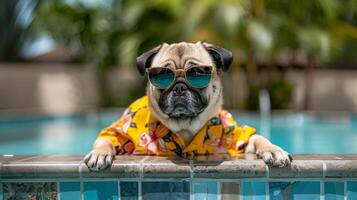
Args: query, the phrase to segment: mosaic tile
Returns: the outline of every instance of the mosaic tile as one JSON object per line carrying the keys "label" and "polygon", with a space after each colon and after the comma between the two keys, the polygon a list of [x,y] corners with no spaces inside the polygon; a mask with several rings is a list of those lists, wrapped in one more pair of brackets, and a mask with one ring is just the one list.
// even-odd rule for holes
{"label": "mosaic tile", "polygon": [[118,182],[114,181],[91,181],[89,182],[84,182],[83,185],[83,190],[84,200],[103,200],[101,199],[110,200],[118,200]]}
{"label": "mosaic tile", "polygon": [[320,198],[320,182],[316,181],[307,181],[305,182],[296,182],[292,183],[292,190],[289,195],[289,199],[298,200],[319,200]]}
{"label": "mosaic tile", "polygon": [[217,200],[218,198],[218,182],[212,181],[196,181],[198,182],[194,182],[193,185],[194,199],[197,199],[202,200],[200,199],[207,200]]}
{"label": "mosaic tile", "polygon": [[1,182],[0,183],[0,200],[3,200],[3,186]]}
{"label": "mosaic tile", "polygon": [[344,183],[342,182],[325,182],[325,200],[343,200],[344,198]]}
{"label": "mosaic tile", "polygon": [[240,187],[239,183],[235,182],[221,182],[221,200],[239,200],[240,198]]}
{"label": "mosaic tile", "polygon": [[291,193],[292,183],[288,182],[270,182],[269,185],[269,191],[270,199],[273,200],[279,200],[288,199],[289,195],[290,191]]}
{"label": "mosaic tile", "polygon": [[266,198],[266,189],[265,182],[244,182],[242,183],[241,184],[241,193],[243,197],[244,200],[265,200]]}
{"label": "mosaic tile", "polygon": [[138,182],[120,182],[120,200],[137,200],[138,198]]}
{"label": "mosaic tile", "polygon": [[142,182],[142,199],[145,200],[167,199],[178,199],[182,200],[186,199],[188,200],[190,197],[190,186],[189,182],[185,181],[180,181],[182,182]]}
{"label": "mosaic tile", "polygon": [[56,200],[57,198],[57,187],[56,183],[52,182],[34,182],[32,183],[3,183],[3,198],[4,200],[25,199],[39,199]]}
{"label": "mosaic tile", "polygon": [[60,185],[59,189],[60,195],[60,200],[80,200],[81,196],[80,191],[80,183],[78,182],[60,182],[59,185]]}
{"label": "mosaic tile", "polygon": [[357,199],[357,181],[350,181],[348,182],[347,183],[347,198],[348,200],[352,200]]}

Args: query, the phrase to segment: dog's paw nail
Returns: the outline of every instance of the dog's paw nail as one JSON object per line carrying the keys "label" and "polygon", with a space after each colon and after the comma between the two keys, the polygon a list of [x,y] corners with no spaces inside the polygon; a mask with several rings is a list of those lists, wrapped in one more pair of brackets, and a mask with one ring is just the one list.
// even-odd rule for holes
{"label": "dog's paw nail", "polygon": [[267,163],[269,166],[273,166],[274,164],[273,160],[271,159],[270,158],[267,162]]}
{"label": "dog's paw nail", "polygon": [[105,160],[105,162],[106,168],[107,168],[111,166],[113,161],[113,156],[112,155],[108,155]]}
{"label": "dog's paw nail", "polygon": [[264,159],[265,163],[269,166],[273,166],[274,162],[272,158],[267,158],[269,159]]}
{"label": "dog's paw nail", "polygon": [[274,162],[274,166],[279,167],[279,168],[288,167],[290,164],[290,160],[288,155],[280,152],[276,152],[275,154],[274,152],[274,158],[275,156]]}
{"label": "dog's paw nail", "polygon": [[289,161],[292,162],[293,160],[293,159],[291,155],[289,154],[288,153]]}
{"label": "dog's paw nail", "polygon": [[262,157],[265,163],[269,166],[273,166],[273,160],[272,153],[270,152],[263,152],[262,155]]}
{"label": "dog's paw nail", "polygon": [[94,163],[90,160],[87,164],[88,168],[93,168]]}

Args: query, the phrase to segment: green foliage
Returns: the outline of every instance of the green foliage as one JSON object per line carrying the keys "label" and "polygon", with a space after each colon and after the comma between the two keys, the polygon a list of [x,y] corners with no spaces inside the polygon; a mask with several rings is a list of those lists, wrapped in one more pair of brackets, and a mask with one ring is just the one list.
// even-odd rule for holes
{"label": "green foliage", "polygon": [[277,54],[282,50],[301,51],[307,54],[313,53],[322,61],[328,61],[333,49],[339,49],[347,37],[357,38],[357,31],[355,26],[357,11],[356,4],[353,0],[342,2],[335,0],[305,1],[273,1],[257,0],[253,1],[241,0],[232,1],[228,0],[219,1],[207,0],[198,1],[178,0],[133,0],[113,1],[110,6],[99,4],[95,6],[89,6],[83,3],[70,4],[60,0],[44,1],[36,12],[34,27],[36,31],[48,31],[56,40],[64,43],[78,50],[83,59],[97,62],[104,66],[119,65],[132,65],[136,55],[160,43],[165,42],[205,40],[225,46],[239,53],[243,63],[251,53],[258,59],[268,62],[275,59]]}
{"label": "green foliage", "polygon": [[30,19],[23,18],[30,14],[32,9],[36,8],[40,0],[29,0],[25,1],[17,0],[5,0],[0,2],[0,61],[18,61],[24,59],[22,53],[23,48],[26,43],[30,42],[33,38],[33,34],[29,30],[29,25]]}
{"label": "green foliage", "polygon": [[48,32],[58,43],[63,43],[77,51],[82,61],[89,61],[97,63],[99,66],[103,67],[110,66],[116,63],[116,49],[120,34],[119,26],[116,23],[114,11],[113,9],[107,9],[99,7],[88,7],[80,3],[73,5],[68,4],[60,0],[44,1],[37,10],[32,28],[37,32]]}
{"label": "green foliage", "polygon": [[282,77],[275,79],[267,86],[270,95],[271,101],[271,108],[274,109],[287,109],[289,105],[293,90],[293,85],[287,80]]}
{"label": "green foliage", "polygon": [[259,93],[263,87],[268,91],[270,98],[271,108],[274,109],[285,109],[289,108],[290,100],[292,96],[293,90],[293,86],[291,82],[285,78],[284,74],[274,74],[276,75],[272,75],[271,79],[266,83],[262,87],[262,84],[250,84],[249,87],[249,91],[247,103],[247,107],[248,109],[257,110],[259,109]]}
{"label": "green foliage", "polygon": [[[275,65],[279,60],[281,53],[287,52],[294,57],[297,52],[308,57],[312,55],[316,60],[322,63],[339,56],[347,41],[357,38],[356,20],[357,12],[356,0],[318,0],[314,1],[306,0],[298,1],[258,0],[224,0],[220,1],[210,0],[193,1],[189,0],[132,0],[112,1],[110,5],[100,4],[91,7],[82,3],[70,4],[60,0],[44,1],[37,10],[33,26],[36,31],[49,33],[58,41],[66,44],[77,50],[82,60],[96,63],[102,76],[104,76],[106,69],[112,66],[133,66],[136,56],[162,42],[190,41],[205,40],[225,47],[232,50],[236,58],[233,68],[243,66],[250,80],[249,85],[254,97],[254,88],[268,88],[276,108],[284,108],[289,102],[291,88],[288,82],[283,77],[264,85],[257,84],[261,78],[258,72],[257,65],[265,65],[275,69]],[[102,90],[105,90],[105,77],[101,76]]]}

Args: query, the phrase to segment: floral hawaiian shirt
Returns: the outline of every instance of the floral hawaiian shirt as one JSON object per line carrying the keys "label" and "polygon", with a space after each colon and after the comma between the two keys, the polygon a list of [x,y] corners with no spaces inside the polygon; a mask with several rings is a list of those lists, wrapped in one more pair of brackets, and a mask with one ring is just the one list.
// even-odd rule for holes
{"label": "floral hawaiian shirt", "polygon": [[201,155],[207,155],[223,153],[236,154],[243,153],[250,137],[255,133],[255,129],[248,126],[238,126],[229,112],[221,110],[219,114],[213,117],[202,127],[189,144],[185,142],[179,133],[172,132],[151,114],[148,105],[148,97],[144,96],[131,104],[120,119],[101,131],[98,138],[106,138],[112,141],[116,149],[118,154],[170,155],[190,156]]}

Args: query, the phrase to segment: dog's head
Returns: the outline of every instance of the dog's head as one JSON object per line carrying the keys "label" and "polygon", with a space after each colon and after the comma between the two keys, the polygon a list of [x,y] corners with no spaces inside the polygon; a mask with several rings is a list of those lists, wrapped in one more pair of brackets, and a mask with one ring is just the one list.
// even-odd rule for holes
{"label": "dog's head", "polygon": [[[227,71],[233,60],[232,53],[225,49],[203,42],[192,43],[180,42],[182,43],[167,44],[165,43],[139,56],[136,61],[137,69],[144,76],[148,68],[154,68],[161,69],[170,68],[175,74],[175,80],[166,88],[159,88],[155,86],[149,81],[147,88],[147,95],[149,98],[149,106],[152,113],[157,118],[166,126],[171,130],[177,132],[183,130],[194,132],[198,131],[207,121],[210,118],[218,113],[222,104],[222,88],[220,78],[218,75],[221,71]],[[206,66],[211,67],[212,74],[209,83],[203,87],[195,87],[187,81],[185,74],[185,70],[190,69],[195,66]],[[195,68],[196,71],[202,68]]]}

